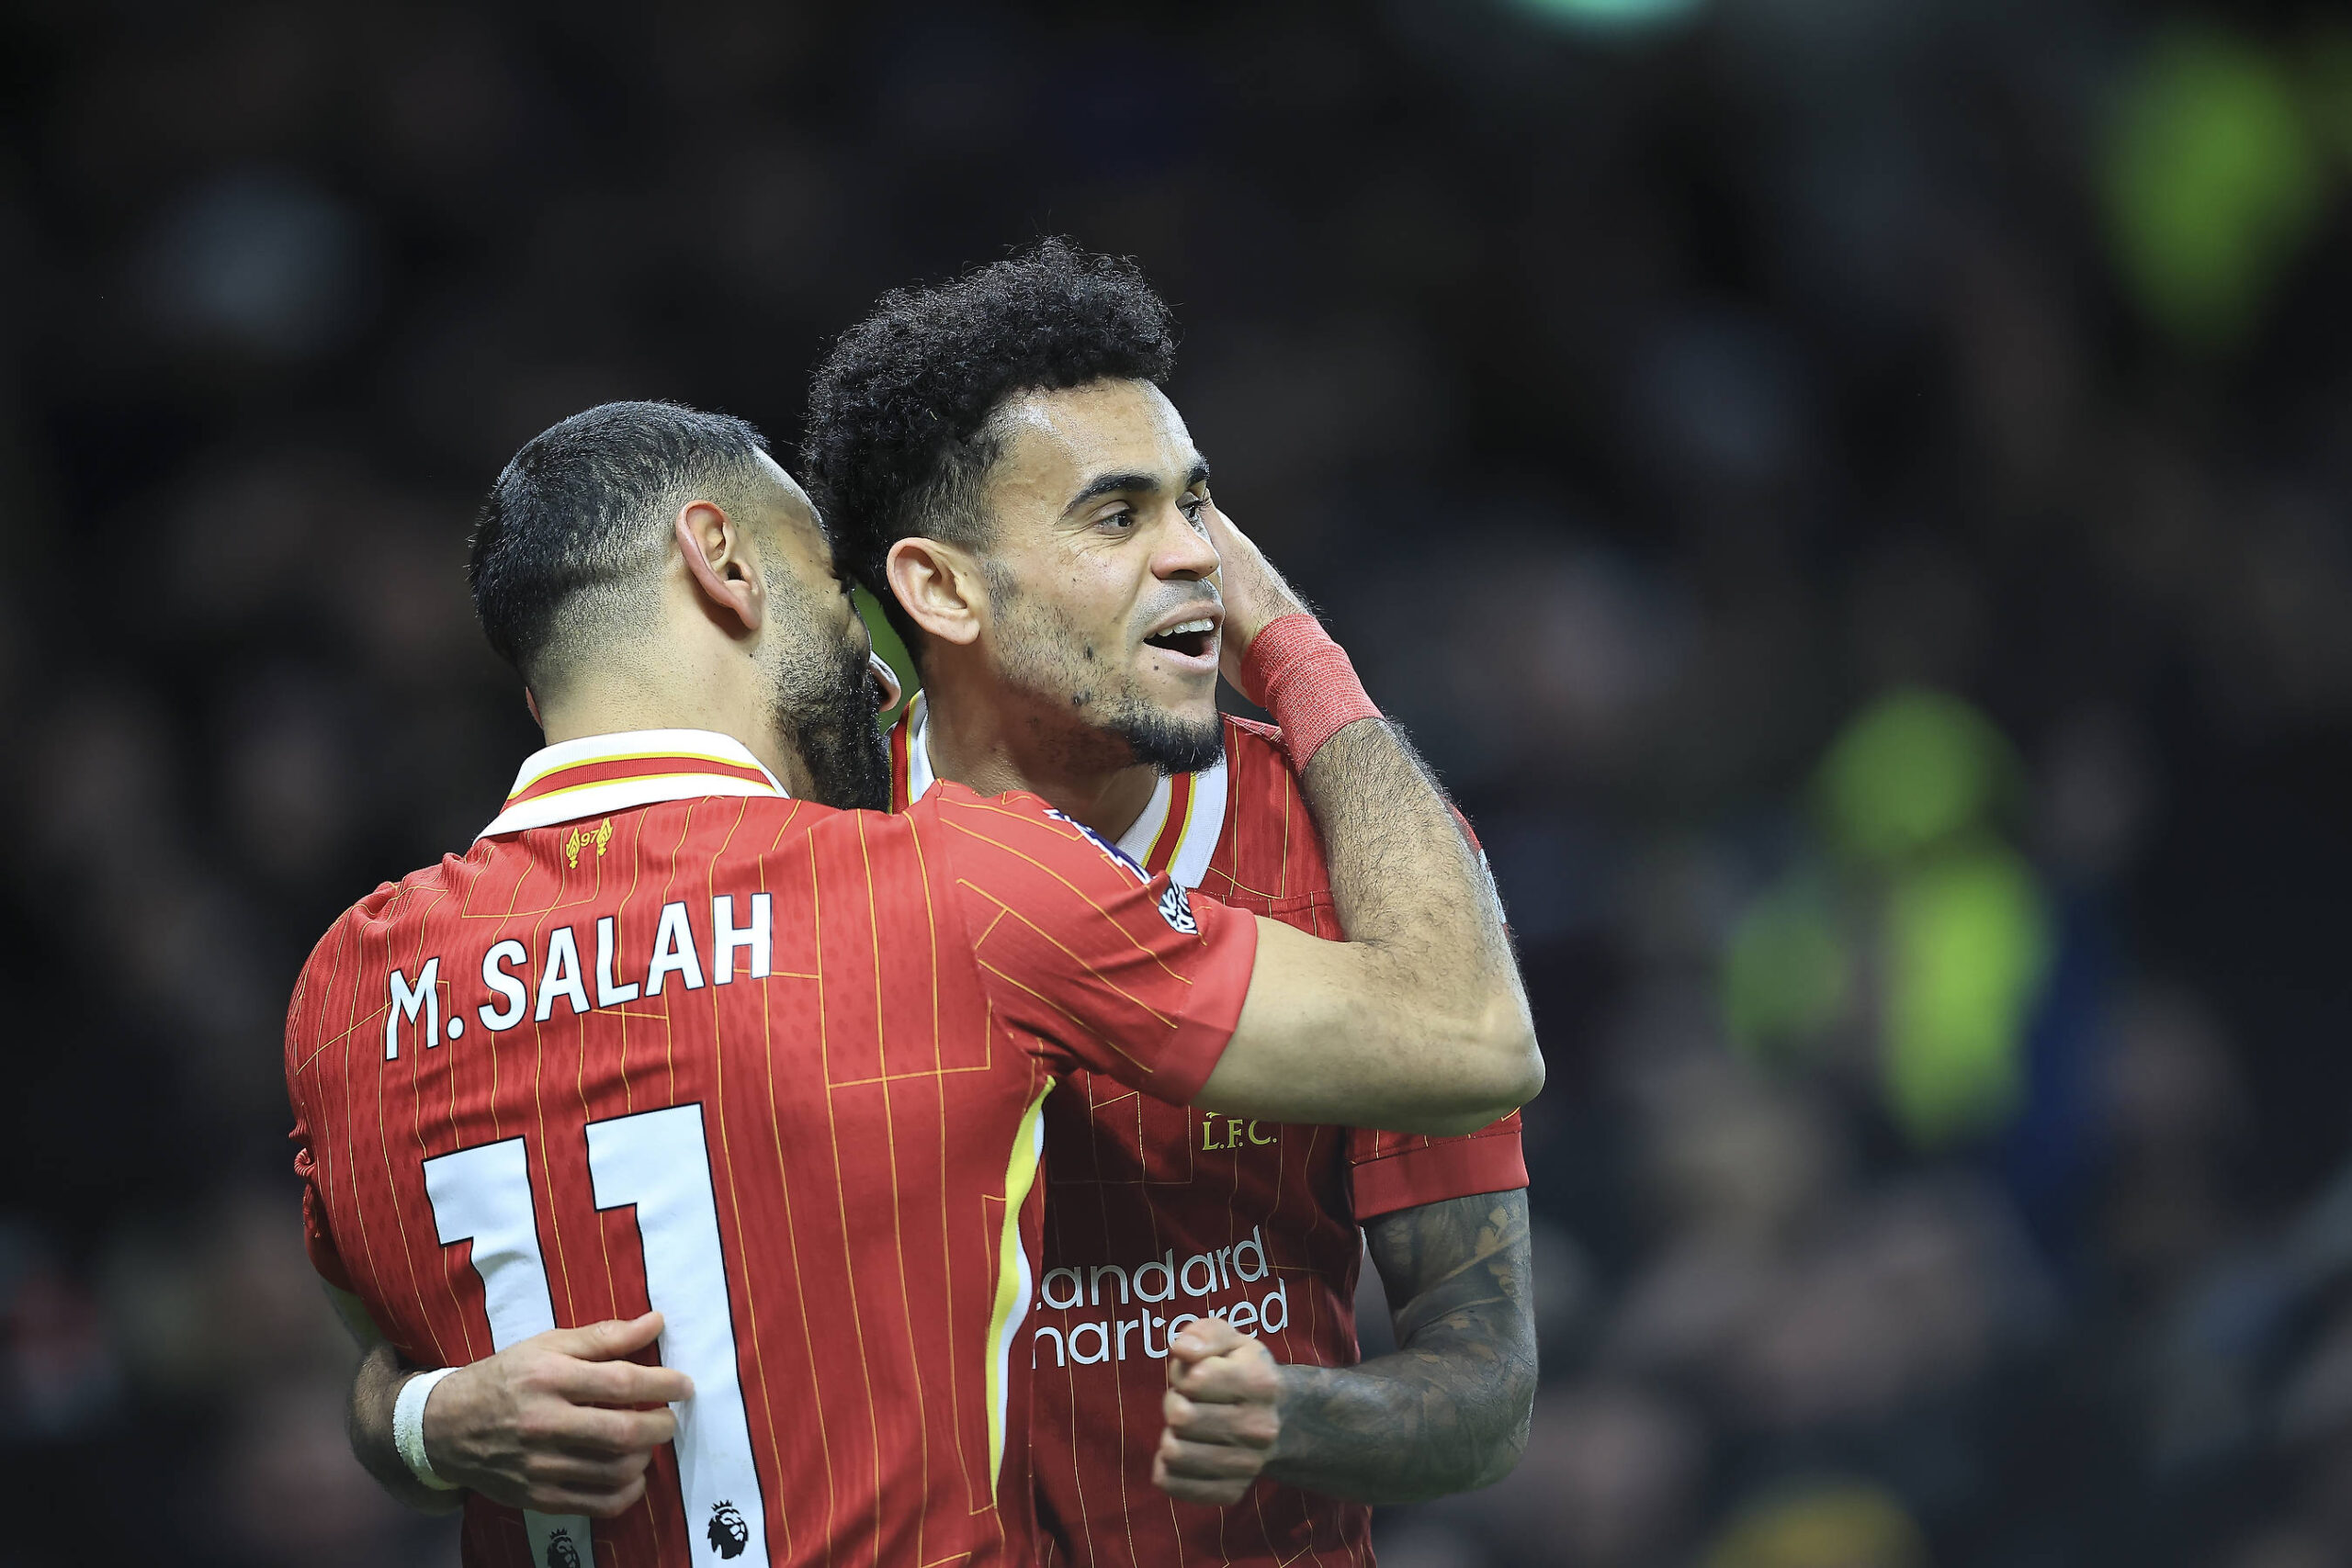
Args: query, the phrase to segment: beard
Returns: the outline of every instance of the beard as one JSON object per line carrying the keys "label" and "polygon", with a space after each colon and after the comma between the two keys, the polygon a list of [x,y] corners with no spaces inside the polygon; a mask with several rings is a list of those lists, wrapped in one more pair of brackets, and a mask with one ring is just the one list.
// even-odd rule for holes
{"label": "beard", "polygon": [[786,682],[777,693],[775,715],[778,727],[807,769],[817,803],[845,809],[888,810],[890,775],[887,743],[876,718],[885,694],[863,649],[845,642],[837,654],[819,666],[804,661],[798,664],[798,679]]}
{"label": "beard", "polygon": [[[851,637],[832,642],[814,631],[814,622],[804,615],[798,624],[812,629],[770,665],[774,721],[788,747],[799,757],[809,777],[813,797],[820,804],[844,809],[888,810],[890,801],[890,773],[888,745],[876,719],[887,693],[871,668],[866,649]],[[771,604],[790,614],[791,600],[777,597],[778,583],[770,579]]]}
{"label": "beard", "polygon": [[1220,715],[1213,713],[1204,720],[1186,719],[1127,694],[1116,705],[1102,728],[1126,741],[1136,761],[1169,774],[1200,772],[1216,764],[1223,756],[1223,722]]}
{"label": "beard", "polygon": [[1091,641],[1051,607],[1020,592],[1009,580],[990,576],[991,590],[1002,610],[1003,672],[1007,683],[1043,698],[1048,711],[1069,714],[1075,723],[1063,749],[1069,763],[1115,768],[1143,763],[1167,774],[1197,772],[1214,765],[1223,755],[1224,719],[1214,710],[1202,719],[1184,716],[1142,695],[1125,674],[1114,681],[1095,659]]}

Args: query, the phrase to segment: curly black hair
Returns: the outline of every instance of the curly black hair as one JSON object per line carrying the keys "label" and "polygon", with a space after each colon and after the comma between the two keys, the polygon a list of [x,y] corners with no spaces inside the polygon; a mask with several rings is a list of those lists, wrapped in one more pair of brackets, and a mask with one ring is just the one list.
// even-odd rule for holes
{"label": "curly black hair", "polygon": [[889,548],[900,538],[922,536],[969,545],[984,543],[988,521],[978,506],[978,484],[1002,451],[990,417],[1008,401],[1032,390],[1066,389],[1109,378],[1164,383],[1173,367],[1175,343],[1170,310],[1131,260],[1085,253],[1061,238],[1052,238],[940,287],[892,291],[840,339],[814,374],[801,452],[803,475],[842,564],[879,599],[912,648],[917,638],[888,588],[883,570]]}

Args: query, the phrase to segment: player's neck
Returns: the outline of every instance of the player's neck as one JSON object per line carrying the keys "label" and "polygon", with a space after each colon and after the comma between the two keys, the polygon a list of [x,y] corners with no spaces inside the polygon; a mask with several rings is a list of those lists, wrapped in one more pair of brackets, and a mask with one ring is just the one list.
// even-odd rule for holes
{"label": "player's neck", "polygon": [[739,741],[797,798],[811,796],[809,775],[797,754],[783,742],[767,711],[746,682],[644,681],[623,670],[582,678],[554,699],[538,696],[538,714],[548,745],[597,736],[655,729],[692,729],[719,734]]}
{"label": "player's neck", "polygon": [[930,766],[936,777],[960,783],[985,795],[1020,790],[1035,794],[1069,817],[1114,840],[1124,835],[1148,806],[1160,775],[1155,767],[1121,759],[1125,744],[1055,720],[1036,705],[996,692],[967,692],[954,672],[926,671],[927,744]]}

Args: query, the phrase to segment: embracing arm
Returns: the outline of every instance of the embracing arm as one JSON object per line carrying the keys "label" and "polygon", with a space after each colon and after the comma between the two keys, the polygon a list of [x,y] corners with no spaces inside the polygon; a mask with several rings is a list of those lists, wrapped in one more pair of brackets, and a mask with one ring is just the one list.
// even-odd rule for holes
{"label": "embracing arm", "polygon": [[1364,1226],[1370,1248],[1392,1303],[1399,1350],[1346,1369],[1288,1364],[1280,1369],[1279,1430],[1263,1473],[1285,1483],[1361,1502],[1383,1505],[1413,1502],[1491,1484],[1510,1473],[1526,1446],[1537,1371],[1526,1193],[1523,1190],[1443,1201],[1380,1216]]}
{"label": "embracing arm", "polygon": [[426,1486],[411,1472],[399,1456],[394,1438],[394,1412],[401,1386],[421,1370],[406,1361],[390,1342],[379,1340],[365,1353],[353,1380],[346,1429],[354,1455],[379,1484],[398,1500],[420,1511],[436,1514],[454,1513],[463,1506],[463,1490],[436,1490]]}
{"label": "embracing arm", "polygon": [[347,1438],[356,1459],[390,1495],[418,1511],[437,1514],[454,1512],[463,1505],[463,1492],[429,1489],[409,1471],[398,1453],[394,1437],[394,1414],[401,1386],[420,1370],[407,1361],[383,1336],[359,1296],[322,1280],[329,1301],[363,1354],[354,1374],[347,1415]]}
{"label": "embracing arm", "polygon": [[433,1388],[424,1407],[423,1437],[433,1470],[459,1489],[438,1490],[425,1486],[401,1459],[394,1438],[394,1414],[401,1386],[421,1371],[381,1337],[357,1302],[329,1287],[339,1310],[366,1350],[352,1386],[348,1432],[354,1455],[391,1495],[422,1511],[440,1513],[458,1509],[469,1489],[501,1503],[548,1513],[613,1517],[642,1496],[653,1450],[674,1436],[675,1420],[666,1404],[692,1397],[692,1382],[682,1372],[626,1359],[656,1341],[663,1322],[658,1314],[548,1331],[470,1365]]}

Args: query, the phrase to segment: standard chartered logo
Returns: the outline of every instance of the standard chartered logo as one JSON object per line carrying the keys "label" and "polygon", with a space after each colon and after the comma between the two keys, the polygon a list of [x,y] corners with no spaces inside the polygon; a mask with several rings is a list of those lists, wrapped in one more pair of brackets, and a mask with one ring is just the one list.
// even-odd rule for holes
{"label": "standard chartered logo", "polygon": [[[1287,1283],[1272,1275],[1257,1226],[1247,1241],[1179,1259],[1172,1250],[1132,1267],[1115,1264],[1052,1268],[1040,1281],[1040,1305],[1059,1312],[1109,1308],[1105,1314],[1059,1325],[1039,1325],[1033,1337],[1033,1367],[1049,1344],[1056,1366],[1091,1365],[1137,1357],[1164,1359],[1169,1339],[1202,1316],[1221,1315],[1245,1333],[1279,1332],[1288,1325]],[[1149,1309],[1162,1303],[1190,1308],[1164,1314]]]}

